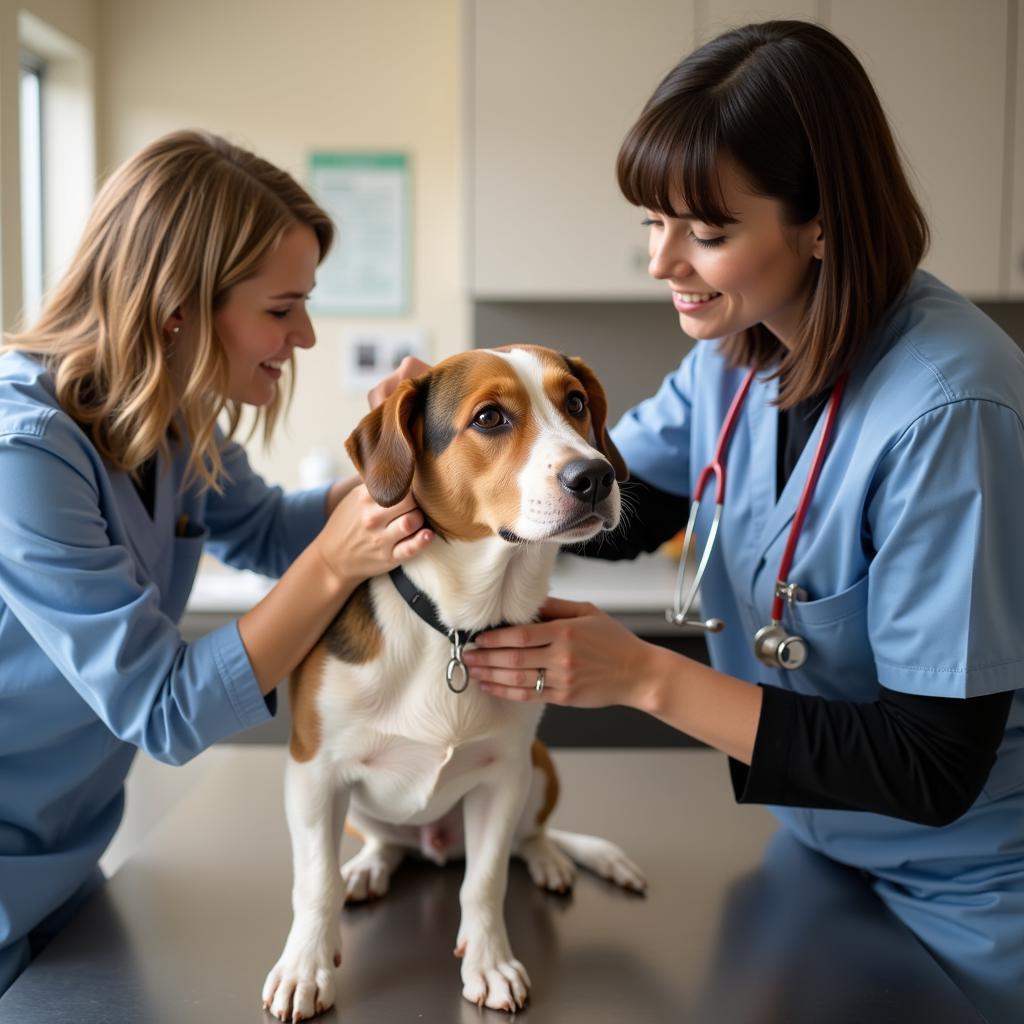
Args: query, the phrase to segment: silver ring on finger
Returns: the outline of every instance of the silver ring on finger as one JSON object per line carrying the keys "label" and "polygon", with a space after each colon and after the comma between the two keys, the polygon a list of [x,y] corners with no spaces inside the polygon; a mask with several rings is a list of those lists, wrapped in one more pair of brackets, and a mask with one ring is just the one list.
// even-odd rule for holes
{"label": "silver ring on finger", "polygon": [[538,668],[535,683],[535,691],[537,695],[542,695],[545,685],[545,668]]}

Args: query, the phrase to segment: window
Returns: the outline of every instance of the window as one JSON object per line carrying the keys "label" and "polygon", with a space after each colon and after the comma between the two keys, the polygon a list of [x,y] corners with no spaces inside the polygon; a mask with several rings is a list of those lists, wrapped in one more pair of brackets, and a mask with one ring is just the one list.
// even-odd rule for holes
{"label": "window", "polygon": [[43,141],[42,107],[43,65],[39,59],[23,51],[20,72],[20,127],[22,238],[22,274],[23,290],[22,299],[23,321],[26,326],[36,318],[41,306],[44,272],[43,173]]}
{"label": "window", "polygon": [[[19,151],[18,165],[10,169],[19,182],[20,204],[11,211],[21,229],[22,244],[7,263],[8,272],[0,275],[0,327],[11,332],[36,320],[48,288],[61,278],[79,242],[95,192],[95,143],[94,54],[79,42],[25,10],[17,10],[19,60],[5,63],[4,96],[9,83],[12,102],[17,100],[19,116],[5,119],[0,131],[0,147],[12,154]],[[42,4],[73,21],[70,4]],[[4,224],[4,236],[17,234],[14,224]],[[10,269],[19,265],[20,274]]]}

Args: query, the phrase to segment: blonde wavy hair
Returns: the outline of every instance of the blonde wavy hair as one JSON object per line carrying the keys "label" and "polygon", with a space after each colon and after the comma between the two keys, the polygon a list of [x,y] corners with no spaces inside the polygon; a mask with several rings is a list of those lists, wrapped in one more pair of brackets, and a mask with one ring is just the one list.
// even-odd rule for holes
{"label": "blonde wavy hair", "polygon": [[[54,375],[57,400],[114,467],[133,474],[158,451],[167,452],[171,441],[187,440],[193,446],[185,478],[220,491],[223,466],[215,430],[221,413],[227,413],[227,438],[235,435],[243,407],[227,398],[228,360],[214,330],[214,315],[233,286],[255,275],[287,230],[296,224],[308,225],[318,238],[321,261],[332,244],[335,230],[329,217],[291,176],[270,163],[216,135],[198,131],[181,131],[162,136],[133,156],[111,175],[96,199],[78,249],[66,274],[47,297],[36,324],[7,338],[2,348],[24,351],[39,358]],[[184,373],[173,364],[174,346],[163,327],[180,306],[196,317],[197,342]],[[262,423],[265,441],[291,397],[295,372],[290,372],[287,387],[256,414],[253,431]]]}

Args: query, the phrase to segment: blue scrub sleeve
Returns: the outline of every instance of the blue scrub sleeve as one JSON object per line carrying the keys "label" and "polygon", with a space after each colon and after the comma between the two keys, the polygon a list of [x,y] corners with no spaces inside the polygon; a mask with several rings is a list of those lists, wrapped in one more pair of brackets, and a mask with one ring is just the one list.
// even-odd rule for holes
{"label": "blue scrub sleeve", "polygon": [[123,545],[112,543],[100,507],[95,474],[79,442],[62,436],[59,416],[40,435],[6,435],[0,441],[0,598],[55,667],[116,737],[140,747],[160,761],[179,765],[223,737],[269,719],[269,714],[234,622],[190,644],[183,642],[175,624],[161,611],[156,587],[138,581],[132,556]]}
{"label": "blue scrub sleeve", "polygon": [[698,345],[683,360],[677,369],[665,377],[657,393],[625,413],[610,432],[613,441],[625,460],[630,472],[655,487],[676,496],[688,495],[690,485],[690,465],[691,398],[699,347]]}
{"label": "blue scrub sleeve", "polygon": [[1020,627],[1020,611],[1024,606],[1024,547],[1021,543],[1021,490],[1024,485],[1024,428],[1015,410],[993,401],[970,399],[950,402],[919,417],[898,437],[881,460],[867,510],[868,544],[875,549],[868,580],[868,628],[880,683],[892,690],[949,697],[966,697],[1019,688],[1024,680],[1024,631]]}
{"label": "blue scrub sleeve", "polygon": [[222,441],[221,454],[228,479],[222,494],[209,492],[205,513],[206,525],[210,532],[205,548],[225,564],[276,578],[281,575],[324,526],[326,519],[326,501],[329,485],[286,494],[280,487],[270,486],[252,470],[244,451],[238,443]]}

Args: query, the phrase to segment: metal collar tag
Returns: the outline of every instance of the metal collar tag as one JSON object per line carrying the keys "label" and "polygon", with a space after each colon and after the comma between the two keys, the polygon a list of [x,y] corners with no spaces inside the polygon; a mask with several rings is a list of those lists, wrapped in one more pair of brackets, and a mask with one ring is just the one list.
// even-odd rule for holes
{"label": "metal collar tag", "polygon": [[[446,636],[451,645],[451,655],[446,668],[445,677],[448,688],[455,694],[463,693],[468,687],[470,679],[468,670],[462,659],[462,653],[466,645],[472,642],[483,630],[468,631],[446,626],[440,619],[435,605],[428,595],[418,589],[399,566],[389,572],[390,577],[399,593],[412,610],[432,628]],[[509,624],[503,622],[485,628],[499,628]],[[455,683],[457,672],[461,686]]]}

